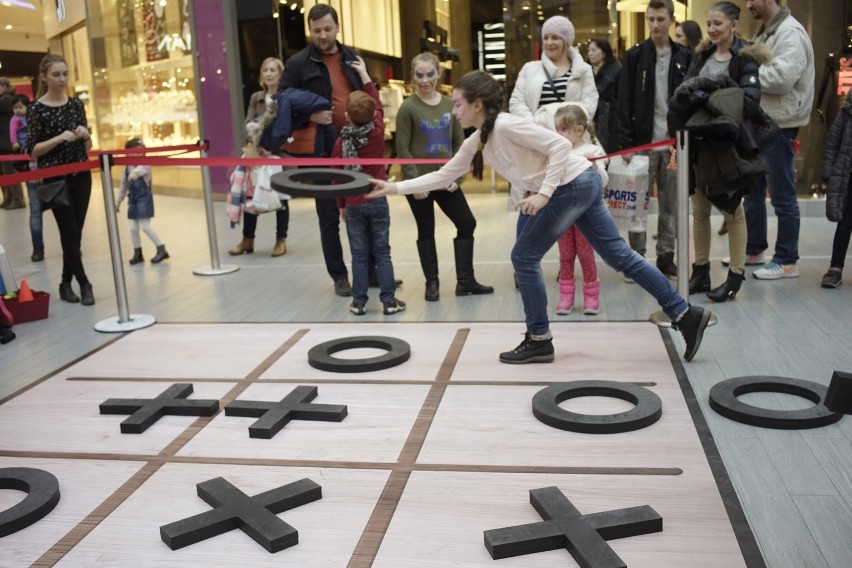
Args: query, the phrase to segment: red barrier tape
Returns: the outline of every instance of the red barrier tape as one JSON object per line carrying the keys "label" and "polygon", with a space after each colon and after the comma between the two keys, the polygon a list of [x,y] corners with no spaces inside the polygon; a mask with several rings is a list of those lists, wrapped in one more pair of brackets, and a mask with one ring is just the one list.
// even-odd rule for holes
{"label": "red barrier tape", "polygon": [[[278,157],[260,158],[213,157],[199,158],[174,158],[173,156],[206,149],[206,145],[190,145],[150,148],[135,148],[119,150],[101,150],[88,152],[92,155],[112,154],[116,156],[112,162],[116,165],[183,166],[233,167],[241,166],[248,167],[267,165],[328,167],[350,165],[445,164],[447,159],[403,159],[377,158],[361,159],[339,158],[282,158]],[[98,169],[100,165],[98,159],[90,161],[0,176],[0,185],[7,185],[59,176],[86,170]],[[592,161],[630,153],[635,153],[659,147],[674,145],[676,139],[672,138],[611,153],[601,157],[590,158]],[[0,161],[10,161],[27,160],[31,158],[20,154],[0,156]],[[147,156],[151,153],[178,152],[167,156]]]}
{"label": "red barrier tape", "polygon": [[100,165],[99,160],[90,160],[85,162],[77,162],[70,164],[35,170],[0,176],[0,185],[10,185],[25,182],[46,179],[94,169],[99,169]]}
{"label": "red barrier tape", "polygon": [[655,142],[626,149],[615,152],[602,156],[589,158],[590,161],[594,161],[602,159],[607,159],[612,157],[630,153],[636,153],[659,147],[674,145],[676,141],[674,138],[670,138],[657,142]]}

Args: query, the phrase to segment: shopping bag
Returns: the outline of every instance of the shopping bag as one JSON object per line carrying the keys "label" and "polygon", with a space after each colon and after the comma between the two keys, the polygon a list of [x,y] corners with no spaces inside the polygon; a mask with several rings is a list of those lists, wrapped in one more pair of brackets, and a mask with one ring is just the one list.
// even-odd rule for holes
{"label": "shopping bag", "polygon": [[279,210],[283,207],[282,201],[291,198],[288,194],[280,193],[274,190],[271,186],[271,176],[276,173],[283,171],[281,166],[261,166],[252,168],[251,173],[254,189],[254,193],[245,205],[245,211],[257,214]]}
{"label": "shopping bag", "polygon": [[635,154],[629,163],[624,160],[622,156],[616,156],[611,159],[607,170],[609,178],[604,194],[604,199],[612,217],[619,229],[629,231],[642,232],[646,231],[646,222],[649,205],[649,157]]}

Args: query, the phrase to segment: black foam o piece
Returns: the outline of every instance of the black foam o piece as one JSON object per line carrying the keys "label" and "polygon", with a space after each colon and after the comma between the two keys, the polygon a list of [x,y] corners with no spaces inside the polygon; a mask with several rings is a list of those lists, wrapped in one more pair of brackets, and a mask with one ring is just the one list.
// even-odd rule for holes
{"label": "black foam o piece", "polygon": [[833,375],[825,397],[825,405],[829,410],[846,414],[852,414],[852,373],[848,373],[835,371]]}
{"label": "black foam o piece", "polygon": [[[411,354],[410,346],[405,340],[383,336],[363,336],[343,338],[324,342],[310,349],[308,353],[308,359],[310,366],[325,371],[343,373],[351,373],[370,372],[398,366],[408,360]],[[387,353],[374,357],[359,359],[343,359],[332,356],[337,352],[357,348],[368,348],[385,349]]]}
{"label": "black foam o piece", "polygon": [[0,468],[0,489],[12,489],[29,493],[22,501],[4,511],[0,511],[0,538],[12,534],[30,526],[43,518],[53,510],[60,500],[60,492],[57,478],[52,474],[44,470],[24,467]]}
{"label": "black foam o piece", "polygon": [[305,168],[284,171],[271,176],[270,183],[274,190],[298,197],[331,198],[345,197],[367,193],[372,189],[372,184],[368,181],[370,177],[362,172],[330,168]]}
{"label": "black foam o piece", "polygon": [[[779,429],[805,429],[821,427],[837,422],[843,415],[839,413],[833,413],[822,404],[826,396],[826,387],[815,382],[786,377],[772,376],[745,376],[725,380],[713,386],[709,395],[710,407],[719,414],[735,421],[754,426]],[[772,392],[788,394],[802,397],[814,403],[814,407],[798,410],[776,410],[757,407],[738,400],[738,396],[755,392]]]}
{"label": "black foam o piece", "polygon": [[[662,414],[662,403],[658,395],[647,389],[637,385],[601,380],[587,380],[555,384],[541,390],[534,395],[532,402],[533,415],[540,421],[552,427],[575,432],[594,434],[603,434],[620,433],[642,429],[658,421]],[[621,399],[636,405],[633,409],[620,413],[608,415],[590,415],[575,413],[559,407],[560,403],[566,400],[584,396],[600,396]]]}

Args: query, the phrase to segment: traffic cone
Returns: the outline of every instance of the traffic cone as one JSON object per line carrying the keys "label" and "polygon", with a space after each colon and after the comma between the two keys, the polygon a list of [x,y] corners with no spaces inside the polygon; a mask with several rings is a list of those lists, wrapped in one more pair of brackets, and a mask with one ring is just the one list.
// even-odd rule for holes
{"label": "traffic cone", "polygon": [[21,303],[33,301],[34,299],[32,292],[26,280],[21,278],[20,288],[18,292],[18,302]]}

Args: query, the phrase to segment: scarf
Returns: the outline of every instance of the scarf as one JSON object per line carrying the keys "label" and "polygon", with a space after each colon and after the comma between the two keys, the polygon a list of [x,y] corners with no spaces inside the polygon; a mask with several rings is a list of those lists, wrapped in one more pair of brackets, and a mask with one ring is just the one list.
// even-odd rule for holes
{"label": "scarf", "polygon": [[[368,140],[368,134],[375,128],[375,124],[371,121],[361,126],[348,125],[343,128],[341,132],[342,144],[342,154],[343,158],[359,158],[357,149],[366,145]],[[344,166],[344,169],[356,171],[361,171],[363,166],[356,164]]]}

